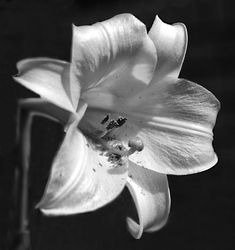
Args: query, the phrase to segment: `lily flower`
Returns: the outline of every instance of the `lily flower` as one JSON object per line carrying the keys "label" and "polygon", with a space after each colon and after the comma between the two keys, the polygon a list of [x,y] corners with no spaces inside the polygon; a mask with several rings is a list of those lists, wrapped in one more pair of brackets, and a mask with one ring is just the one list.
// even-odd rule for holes
{"label": "lily flower", "polygon": [[131,14],[122,14],[105,21],[86,26],[73,26],[72,52],[71,63],[49,58],[33,58],[20,61],[17,65],[20,74],[14,79],[42,97],[29,99],[24,102],[32,109],[59,120],[65,127],[65,137],[53,161],[49,180],[42,199],[37,206],[45,215],[66,215],[93,211],[111,202],[121,193],[125,186],[129,189],[137,209],[139,222],[127,217],[128,230],[136,238],[140,238],[143,232],[155,232],[166,224],[170,209],[170,195],[166,174],[179,175],[191,174],[210,169],[218,160],[212,146],[213,130],[220,104],[213,94],[201,86],[179,77],[187,46],[187,28],[181,23],[170,25],[163,22],[157,16],[148,34],[145,25]]}

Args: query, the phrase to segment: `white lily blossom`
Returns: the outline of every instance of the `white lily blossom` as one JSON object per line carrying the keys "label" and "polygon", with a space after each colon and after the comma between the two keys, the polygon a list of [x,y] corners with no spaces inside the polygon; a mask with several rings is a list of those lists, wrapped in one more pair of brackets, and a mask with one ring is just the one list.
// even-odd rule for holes
{"label": "white lily blossom", "polygon": [[122,14],[105,21],[88,26],[73,27],[72,53],[71,62],[67,62],[48,58],[36,58],[21,60],[17,65],[20,74],[13,79],[38,94],[41,98],[29,99],[28,103],[31,107],[57,119],[65,126],[65,138],[54,159],[49,180],[42,199],[37,206],[47,215],[66,215],[96,210],[115,199],[127,185],[138,211],[139,222],[127,217],[128,229],[135,238],[140,238],[143,232],[154,232],[166,224],[170,209],[170,195],[166,174],[183,175],[195,173],[206,170],[216,164],[217,158],[212,146],[213,130],[220,104],[213,94],[201,86],[179,77],[187,45],[187,32],[185,26],[180,23],[169,25],[161,21],[157,16],[148,34],[145,25],[131,14]]}

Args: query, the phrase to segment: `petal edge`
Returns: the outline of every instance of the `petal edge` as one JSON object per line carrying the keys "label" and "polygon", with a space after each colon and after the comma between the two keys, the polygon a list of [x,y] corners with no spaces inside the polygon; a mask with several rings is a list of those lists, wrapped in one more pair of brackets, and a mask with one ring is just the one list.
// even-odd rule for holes
{"label": "petal edge", "polygon": [[67,110],[71,112],[75,112],[67,87],[70,83],[68,78],[66,82],[66,79],[62,79],[62,74],[66,67],[69,67],[69,63],[60,60],[48,58],[29,58],[20,61],[16,64],[19,72],[17,76],[13,77],[14,80],[30,90],[58,106]]}

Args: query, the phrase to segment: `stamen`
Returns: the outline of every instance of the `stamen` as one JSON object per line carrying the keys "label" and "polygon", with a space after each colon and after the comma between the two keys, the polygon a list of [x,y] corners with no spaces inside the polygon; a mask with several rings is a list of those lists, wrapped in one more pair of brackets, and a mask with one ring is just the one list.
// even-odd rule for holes
{"label": "stamen", "polygon": [[135,137],[137,138],[134,138],[128,141],[128,145],[130,148],[127,153],[128,155],[128,156],[136,152],[137,151],[139,152],[143,150],[144,146],[144,145],[142,141],[139,137]]}
{"label": "stamen", "polygon": [[121,158],[122,157],[118,154],[112,153],[108,155],[108,161],[110,161],[112,163],[117,163],[118,161],[118,164]]}
{"label": "stamen", "polygon": [[123,117],[119,117],[116,122],[117,122],[118,127],[121,127],[127,120],[127,118]]}
{"label": "stamen", "polygon": [[116,128],[118,124],[117,123],[115,120],[111,120],[107,126],[106,125],[106,130],[110,130],[114,128],[115,126]]}
{"label": "stamen", "polygon": [[102,126],[104,124],[109,120],[110,116],[108,113],[103,120],[101,122]]}
{"label": "stamen", "polygon": [[121,127],[127,120],[127,118],[119,116],[117,120],[113,120],[113,118],[106,127],[107,130],[112,130],[110,129]]}
{"label": "stamen", "polygon": [[114,167],[122,166],[127,160],[129,155],[139,149],[137,149],[132,145],[129,150],[123,145],[121,141],[117,140],[115,140],[115,133],[113,133],[113,130],[119,128],[124,125],[127,120],[127,118],[120,116],[119,115],[117,119],[110,119],[110,114],[107,114],[104,118],[99,124],[104,125],[105,129],[99,136],[100,141],[104,151],[106,151],[105,156],[109,157],[108,158],[108,161],[112,163]]}
{"label": "stamen", "polygon": [[111,140],[113,141],[109,141],[106,143],[107,151],[106,156],[108,157],[108,161],[109,161],[113,164],[113,168],[114,167],[122,166],[126,161],[127,153],[128,150],[125,147],[120,141],[116,140]]}
{"label": "stamen", "polygon": [[116,140],[112,140],[105,143],[106,148],[107,152],[106,155],[111,163],[115,164],[115,167],[123,165],[123,163],[127,161],[128,157],[129,156],[136,152],[138,152],[142,151],[144,147],[144,143],[142,141],[139,137],[135,137],[137,138],[130,139],[128,142],[129,151],[120,141]]}
{"label": "stamen", "polygon": [[[104,137],[112,130],[116,128],[118,128],[122,126],[123,126],[123,125],[127,120],[127,118],[120,116],[119,116],[117,120],[112,119],[112,121],[111,119],[105,128],[107,130],[103,131],[103,132],[100,136],[100,138]],[[108,121],[110,117],[108,113],[105,118],[101,121],[102,126],[103,125]]]}

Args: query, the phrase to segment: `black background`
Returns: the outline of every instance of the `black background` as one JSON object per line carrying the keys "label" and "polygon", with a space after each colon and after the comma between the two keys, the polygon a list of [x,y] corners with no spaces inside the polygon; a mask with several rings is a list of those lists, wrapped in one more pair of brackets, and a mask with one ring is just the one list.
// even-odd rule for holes
{"label": "black background", "polygon": [[[126,230],[125,221],[126,215],[134,209],[129,193],[125,190],[113,203],[95,212],[75,216],[55,218],[44,218],[38,211],[32,210],[30,214],[32,242],[33,249],[83,250],[88,249],[139,249],[221,250],[235,249],[234,235],[235,159],[235,153],[234,134],[235,130],[234,95],[235,90],[234,57],[234,27],[235,19],[233,1],[214,0],[171,0],[129,1],[87,0],[82,1],[64,0],[52,1],[0,0],[0,144],[0,249],[4,250],[10,248],[7,240],[9,225],[9,209],[12,199],[11,191],[13,170],[15,157],[14,148],[16,117],[16,102],[18,98],[32,97],[36,95],[15,83],[11,76],[17,73],[15,65],[18,60],[29,57],[43,56],[57,58],[69,61],[72,31],[71,24],[79,25],[88,24],[104,20],[120,13],[129,12],[133,14],[150,28],[156,14],[166,23],[182,22],[187,25],[189,37],[189,43],[185,61],[181,73],[181,77],[197,82],[214,93],[221,102],[222,108],[219,114],[215,129],[214,146],[219,158],[217,165],[208,171],[199,174],[188,176],[169,176],[169,183],[171,191],[172,201],[171,213],[168,224],[159,232],[152,234],[144,234],[140,240],[133,240]],[[50,122],[39,119],[34,121],[33,134],[33,140],[30,194],[31,207],[38,201],[45,185],[47,173],[54,153],[62,137],[61,128]]]}

